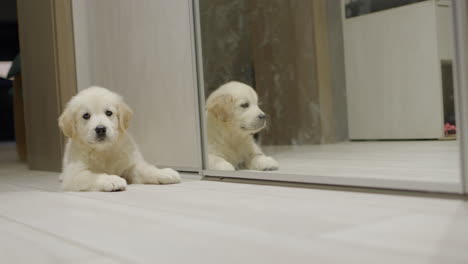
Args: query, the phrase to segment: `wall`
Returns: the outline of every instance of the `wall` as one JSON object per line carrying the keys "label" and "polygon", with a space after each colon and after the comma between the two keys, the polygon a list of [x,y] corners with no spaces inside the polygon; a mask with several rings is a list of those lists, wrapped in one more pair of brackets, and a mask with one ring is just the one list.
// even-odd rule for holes
{"label": "wall", "polygon": [[198,111],[196,87],[191,1],[154,0],[141,0],[137,1],[115,0],[85,1],[75,0],[73,2],[78,84],[80,90],[92,85],[100,85],[122,94],[127,102],[134,109],[134,117],[130,130],[148,161],[161,166],[171,166],[181,170],[198,171],[201,166],[200,139],[198,132]]}

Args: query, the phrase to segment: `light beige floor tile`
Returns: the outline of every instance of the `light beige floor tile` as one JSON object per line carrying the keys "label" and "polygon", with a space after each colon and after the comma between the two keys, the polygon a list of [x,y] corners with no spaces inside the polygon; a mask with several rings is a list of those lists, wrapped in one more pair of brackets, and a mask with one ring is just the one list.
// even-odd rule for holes
{"label": "light beige floor tile", "polygon": [[432,261],[432,263],[468,263],[468,253],[462,245],[468,244],[468,207],[466,203],[460,201],[457,207],[453,208],[451,212],[447,212],[443,215],[431,214],[423,214],[417,213],[385,220],[373,224],[360,226],[349,230],[335,232],[323,235],[322,237],[337,241],[364,247],[390,252],[399,252],[407,255],[420,256]]}
{"label": "light beige floor tile", "polygon": [[1,263],[39,263],[50,264],[55,263],[59,264],[66,263],[86,263],[92,260],[102,260],[111,261],[114,263],[118,263],[117,259],[112,259],[92,250],[85,249],[68,241],[38,230],[29,226],[17,223],[6,218],[0,216],[0,253]]}

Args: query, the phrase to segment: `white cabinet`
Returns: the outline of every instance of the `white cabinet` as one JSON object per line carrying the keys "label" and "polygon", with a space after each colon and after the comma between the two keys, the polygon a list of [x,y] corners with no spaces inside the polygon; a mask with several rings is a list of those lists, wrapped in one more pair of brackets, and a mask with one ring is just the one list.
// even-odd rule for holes
{"label": "white cabinet", "polygon": [[441,68],[441,61],[452,60],[453,53],[452,49],[453,43],[450,2],[431,0],[372,13],[343,20],[349,133],[351,139],[422,139],[443,137],[444,115]]}

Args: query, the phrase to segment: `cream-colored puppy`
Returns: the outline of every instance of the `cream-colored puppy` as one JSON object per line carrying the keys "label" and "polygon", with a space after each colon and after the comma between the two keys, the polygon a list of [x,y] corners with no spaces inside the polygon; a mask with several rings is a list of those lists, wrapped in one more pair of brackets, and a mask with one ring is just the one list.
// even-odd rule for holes
{"label": "cream-colored puppy", "polygon": [[258,106],[258,98],[256,92],[248,85],[238,82],[230,82],[223,85],[213,92],[208,98],[206,103],[207,113],[208,158],[208,169],[221,170],[249,169],[254,170],[277,170],[279,166],[277,162],[273,158],[265,156],[258,145],[254,142],[253,135],[263,129],[266,125],[266,117],[264,113]]}
{"label": "cream-colored puppy", "polygon": [[59,118],[59,125],[65,135],[69,138],[65,150],[63,161],[63,170],[61,176],[63,190],[71,191],[116,191],[125,190],[128,183],[153,184],[167,184],[180,182],[180,177],[177,172],[169,168],[159,169],[144,160],[132,138],[126,131],[129,126],[133,111],[124,103],[122,97],[104,88],[98,87],[90,87],[80,92],[69,101],[64,111]]}

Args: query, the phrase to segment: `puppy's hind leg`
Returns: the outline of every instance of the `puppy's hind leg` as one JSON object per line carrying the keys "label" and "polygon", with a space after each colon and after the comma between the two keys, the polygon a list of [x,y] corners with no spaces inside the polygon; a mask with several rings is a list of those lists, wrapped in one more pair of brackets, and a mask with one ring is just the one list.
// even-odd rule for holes
{"label": "puppy's hind leg", "polygon": [[142,184],[172,184],[181,182],[180,176],[178,172],[172,169],[168,168],[163,169],[159,169],[153,165],[149,164],[145,162],[138,162],[128,173],[128,178],[131,183]]}

